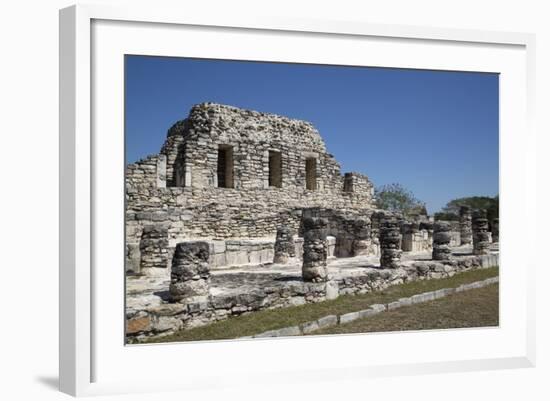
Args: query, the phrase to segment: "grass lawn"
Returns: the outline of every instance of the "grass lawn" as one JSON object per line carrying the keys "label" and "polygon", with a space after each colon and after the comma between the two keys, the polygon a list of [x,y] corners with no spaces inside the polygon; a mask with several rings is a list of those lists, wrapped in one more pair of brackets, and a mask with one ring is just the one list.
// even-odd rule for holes
{"label": "grass lawn", "polygon": [[[372,304],[380,303],[384,304],[417,294],[444,288],[449,288],[481,280],[498,275],[498,266],[489,268],[473,270],[457,274],[449,278],[418,281],[392,286],[384,290],[362,295],[347,295],[341,296],[334,300],[285,308],[259,311],[231,318],[205,326],[187,330],[182,330],[171,335],[160,338],[142,340],[142,342],[165,342],[230,339],[258,334],[267,331],[292,326],[311,321],[333,314],[339,315],[368,308]],[[467,291],[468,295],[473,291]]]}
{"label": "grass lawn", "polygon": [[454,328],[499,326],[499,296],[498,291],[499,287],[497,283],[482,288],[470,290],[448,296],[437,300],[396,309],[363,319],[316,331],[312,335],[396,331]]}

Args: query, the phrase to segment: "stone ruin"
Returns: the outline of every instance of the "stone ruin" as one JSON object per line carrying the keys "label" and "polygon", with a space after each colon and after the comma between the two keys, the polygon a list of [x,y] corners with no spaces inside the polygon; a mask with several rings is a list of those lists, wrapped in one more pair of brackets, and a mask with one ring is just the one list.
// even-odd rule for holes
{"label": "stone ruin", "polygon": [[432,260],[449,260],[451,255],[451,249],[450,245],[451,239],[451,226],[448,222],[442,221],[438,221],[434,223],[433,239],[433,243]]}
{"label": "stone ruin", "polygon": [[[281,116],[210,103],[193,106],[187,118],[176,123],[168,130],[167,137],[159,153],[127,166],[126,173],[126,236],[127,248],[126,271],[137,274],[169,276],[169,263],[141,263],[141,259],[147,258],[148,249],[140,246],[145,227],[162,225],[167,227],[168,252],[170,260],[177,243],[192,239],[204,239],[211,244],[211,261],[214,267],[272,262],[277,228],[284,226],[294,233],[299,233],[303,209],[320,208],[348,212],[356,218],[361,215],[368,226],[374,208],[373,185],[367,176],[353,172],[341,174],[339,164],[327,150],[319,133],[310,123]],[[368,230],[365,226],[351,227],[354,223],[350,221],[343,238],[329,238],[329,242],[338,241],[336,253],[343,254],[376,252],[370,247]]]}
{"label": "stone ruin", "polygon": [[473,214],[472,222],[473,234],[473,250],[474,254],[479,255],[484,255],[489,253],[489,249],[491,241],[491,234],[489,231],[489,225],[487,217],[487,211],[482,209],[480,210],[475,210]]}
{"label": "stone ruin", "polygon": [[492,242],[497,243],[499,242],[499,218],[494,218],[492,223],[491,230],[492,238]]}
{"label": "stone ruin", "polygon": [[399,222],[394,218],[385,218],[381,221],[379,230],[380,234],[379,236],[380,240],[380,266],[384,268],[398,268],[402,252],[400,244],[401,243],[401,239]]}
{"label": "stone ruin", "polygon": [[291,259],[296,258],[296,249],[295,240],[292,234],[292,229],[283,226],[278,228],[276,233],[276,237],[274,247],[274,256],[273,263],[287,263]]}
{"label": "stone ruin", "polygon": [[171,272],[171,279],[169,289],[171,301],[183,301],[187,302],[194,301],[201,298],[206,299],[209,294],[209,285],[210,271],[208,262],[209,258],[209,244],[203,241],[180,242],[176,247],[172,261]]}
{"label": "stone ruin", "polygon": [[471,209],[467,206],[460,206],[460,245],[468,245],[472,243],[472,220]]}
{"label": "stone ruin", "polygon": [[303,220],[304,232],[303,257],[302,270],[302,276],[304,281],[319,282],[327,281],[328,276],[327,263],[328,244],[327,243],[327,232],[328,221],[323,218],[316,218],[310,217]]}
{"label": "stone ruin", "polygon": [[[193,106],[188,117],[172,126],[159,153],[129,165],[126,171],[126,270],[138,286],[159,285],[146,291],[146,306],[138,297],[127,300],[128,336],[158,335],[182,328],[193,327],[251,311],[333,299],[342,294],[360,294],[409,280],[444,277],[460,270],[494,264],[496,259],[490,252],[491,235],[486,217],[480,212],[461,209],[459,222],[441,222],[424,215],[411,219],[374,208],[373,185],[366,175],[354,172],[341,174],[339,164],[327,150],[317,130],[309,123],[280,116],[211,103]],[[377,262],[358,268],[334,270],[345,257]],[[473,244],[473,256],[466,251],[453,258],[452,248]],[[491,224],[494,241],[498,242],[498,219]],[[429,255],[428,261],[416,260],[411,255]],[[283,273],[285,280],[266,279]],[[247,286],[249,276],[253,276],[253,287]],[[258,273],[245,273],[248,265]],[[148,304],[152,298],[159,304]],[[139,293],[129,288],[128,294]]]}

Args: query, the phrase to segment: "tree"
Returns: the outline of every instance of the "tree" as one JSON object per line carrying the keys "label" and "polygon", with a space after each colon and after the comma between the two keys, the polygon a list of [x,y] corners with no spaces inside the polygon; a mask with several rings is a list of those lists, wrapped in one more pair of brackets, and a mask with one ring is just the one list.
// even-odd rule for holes
{"label": "tree", "polygon": [[479,196],[459,198],[449,201],[446,206],[442,208],[441,212],[436,214],[436,219],[439,216],[456,216],[456,221],[459,215],[461,206],[468,206],[472,209],[483,209],[487,210],[487,215],[489,222],[492,222],[494,218],[498,218],[499,214],[499,197],[497,194],[495,197]]}
{"label": "tree", "polygon": [[414,215],[427,214],[425,204],[419,200],[407,189],[400,184],[396,183],[392,183],[376,188],[375,191],[376,204],[378,208],[387,210],[393,212],[398,212],[407,216]]}

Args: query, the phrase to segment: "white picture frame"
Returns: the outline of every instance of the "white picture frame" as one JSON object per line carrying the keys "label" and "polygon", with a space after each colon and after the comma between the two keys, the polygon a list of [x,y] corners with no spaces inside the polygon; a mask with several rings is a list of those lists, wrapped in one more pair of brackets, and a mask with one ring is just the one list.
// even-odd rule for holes
{"label": "white picture frame", "polygon": [[[301,20],[248,15],[238,19],[209,15],[187,15],[181,10],[79,5],[60,10],[60,390],[72,395],[85,395],[168,390],[205,389],[216,380],[217,387],[233,384],[231,373],[222,377],[224,360],[243,368],[262,352],[274,360],[271,369],[259,365],[250,373],[257,383],[273,384],[278,380],[296,381],[337,379],[351,376],[359,380],[365,377],[534,366],[535,358],[534,323],[534,288],[532,252],[519,253],[513,247],[529,249],[532,245],[516,231],[535,230],[535,136],[532,126],[534,78],[534,36],[530,34],[371,24],[365,22]],[[398,357],[378,358],[373,351],[371,361],[342,357],[335,351],[343,346],[340,335],[332,337],[176,344],[128,348],[117,338],[111,342],[104,339],[119,331],[122,340],[124,327],[110,323],[123,321],[123,309],[119,310],[123,270],[105,271],[104,257],[113,257],[114,266],[122,259],[123,242],[117,236],[109,249],[103,249],[97,236],[109,224],[120,235],[124,197],[120,186],[123,170],[108,183],[101,178],[122,160],[123,133],[117,124],[108,139],[96,131],[102,127],[103,109],[120,110],[119,93],[108,101],[98,103],[97,98],[106,95],[98,82],[105,80],[120,92],[121,71],[109,64],[109,55],[115,54],[119,67],[121,53],[147,49],[144,54],[180,56],[191,50],[194,56],[206,57],[222,36],[252,40],[252,35],[262,35],[262,41],[286,46],[285,38],[330,47],[331,40],[338,39],[343,46],[326,57],[341,57],[341,64],[365,63],[350,50],[365,43],[385,57],[369,61],[369,65],[440,69],[469,69],[452,59],[463,52],[470,61],[470,69],[502,73],[501,110],[501,307],[502,324],[498,329],[458,330],[451,332],[426,332],[346,337],[347,347],[398,340],[404,349]],[[183,353],[197,364],[178,379],[173,376],[143,378],[128,368],[138,360],[145,365],[154,359],[167,358],[175,353]],[[193,40],[205,35],[202,49],[183,49],[175,42],[158,40],[167,35],[192,35],[185,29],[192,30]],[[461,337],[480,348],[460,358],[437,350],[446,341],[453,341],[459,353]],[[441,356],[421,360],[412,350],[407,354],[407,341],[416,342],[429,341]],[[292,369],[286,370],[283,360],[276,362],[283,349],[304,354],[308,361],[292,361]],[[256,59],[294,61],[299,46],[289,45],[287,55],[264,53]],[[244,45],[242,53],[225,45],[215,57],[248,58],[251,50]],[[403,53],[380,49],[399,45],[409,60],[399,61]],[[218,368],[202,360],[211,361],[217,355],[223,355]],[[116,302],[112,313],[107,311],[104,298]],[[130,42],[139,37],[141,30],[148,30],[138,46]],[[325,350],[323,357],[315,358],[320,340]],[[519,265],[520,273],[511,280],[511,268]],[[309,61],[327,62],[311,52]],[[432,57],[436,52],[443,56],[438,62]],[[495,346],[483,348],[484,341]],[[97,295],[98,288],[102,289],[101,300]]]}

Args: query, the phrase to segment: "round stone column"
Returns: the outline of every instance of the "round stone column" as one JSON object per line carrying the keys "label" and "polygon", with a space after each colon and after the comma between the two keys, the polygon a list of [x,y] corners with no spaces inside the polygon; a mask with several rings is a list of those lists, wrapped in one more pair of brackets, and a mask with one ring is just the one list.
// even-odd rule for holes
{"label": "round stone column", "polygon": [[171,281],[169,289],[172,301],[192,300],[198,297],[206,297],[209,295],[210,275],[209,262],[209,244],[204,241],[190,241],[177,244],[172,261]]}
{"label": "round stone column", "polygon": [[327,230],[328,222],[325,218],[308,217],[303,220],[304,239],[303,250],[302,276],[304,281],[317,282],[322,282],[327,281],[328,277],[327,260],[328,247],[327,240]]}
{"label": "round stone column", "polygon": [[470,207],[466,206],[460,206],[460,245],[468,245],[472,243],[472,218],[471,211]]}
{"label": "round stone column", "polygon": [[492,232],[491,230],[492,236],[492,242],[494,243],[498,243],[499,241],[499,218],[495,218],[492,223]]}
{"label": "round stone column", "polygon": [[292,230],[286,226],[282,226],[277,229],[275,244],[274,247],[274,263],[280,263],[282,264],[287,263],[290,258],[294,258],[296,255],[294,240],[292,234]]}
{"label": "round stone column", "polygon": [[365,255],[369,253],[370,244],[371,228],[370,221],[361,218],[354,221],[353,224],[353,230],[354,238],[352,246],[352,252],[354,256]]}
{"label": "round stone column", "polygon": [[433,240],[432,259],[435,260],[449,260],[451,255],[450,240],[451,242],[451,225],[447,222],[439,221],[434,222]]}
{"label": "round stone column", "polygon": [[380,223],[379,229],[380,251],[381,251],[380,264],[382,268],[398,268],[402,252],[400,244],[401,244],[400,224],[398,220],[394,218],[383,218]]}
{"label": "round stone column", "polygon": [[489,227],[488,223],[487,214],[486,210],[474,210],[472,221],[473,237],[473,253],[476,255],[484,255],[489,253],[490,239]]}

